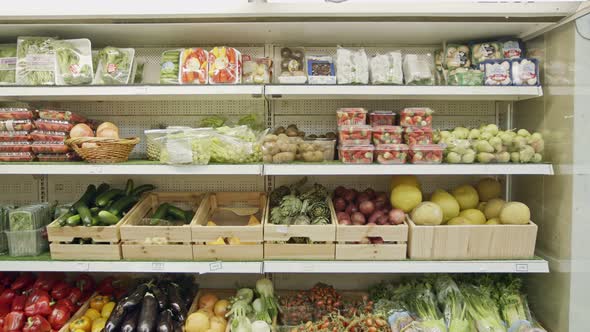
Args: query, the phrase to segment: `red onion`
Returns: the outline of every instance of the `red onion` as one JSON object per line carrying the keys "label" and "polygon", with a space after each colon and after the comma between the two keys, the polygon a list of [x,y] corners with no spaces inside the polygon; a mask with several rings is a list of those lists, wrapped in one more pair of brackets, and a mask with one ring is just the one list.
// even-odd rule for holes
{"label": "red onion", "polygon": [[351,220],[354,225],[364,225],[366,222],[365,216],[362,213],[358,212],[354,212],[351,216]]}
{"label": "red onion", "polygon": [[403,224],[405,217],[405,212],[400,209],[395,208],[391,210],[388,215],[388,220],[390,224],[395,225]]}
{"label": "red onion", "polygon": [[369,188],[365,189],[364,193],[366,193],[369,197],[372,201],[373,200],[376,198],[376,193],[372,188]]}
{"label": "red onion", "polygon": [[359,211],[365,215],[366,216],[368,216],[372,214],[375,210],[375,204],[371,201],[367,200],[360,203],[359,207]]}
{"label": "red onion", "polygon": [[344,212],[337,212],[337,214],[336,215],[338,220],[341,220],[346,219],[350,220],[350,215]]}
{"label": "red onion", "polygon": [[345,210],[347,205],[345,200],[343,198],[339,197],[337,198],[335,198],[333,204],[334,202],[334,208],[336,212],[340,212]]}
{"label": "red onion", "polygon": [[340,219],[338,223],[341,225],[351,225],[351,220],[349,219]]}
{"label": "red onion", "polygon": [[382,192],[377,192],[376,195],[375,200],[378,201],[382,201],[386,202],[388,201],[388,197],[386,193]]}
{"label": "red onion", "polygon": [[364,193],[361,193],[357,196],[356,201],[359,205],[360,204],[363,202],[371,200],[368,194]]}
{"label": "red onion", "polygon": [[376,223],[379,217],[386,215],[381,211],[377,210],[372,213],[368,220],[371,223]]}
{"label": "red onion", "polygon": [[384,208],[386,204],[386,202],[377,200],[375,200],[374,203],[376,209],[380,210]]}
{"label": "red onion", "polygon": [[356,196],[355,192],[349,189],[347,189],[343,196],[344,199],[348,202],[353,202],[355,200]]}
{"label": "red onion", "polygon": [[387,225],[389,220],[389,217],[385,214],[381,216],[377,219],[377,224],[380,225]]}
{"label": "red onion", "polygon": [[384,244],[384,239],[383,241],[382,237],[370,237],[369,240],[370,240],[372,244]]}
{"label": "red onion", "polygon": [[345,188],[342,186],[338,186],[334,191],[335,196],[338,197],[343,197],[346,192],[346,188]]}

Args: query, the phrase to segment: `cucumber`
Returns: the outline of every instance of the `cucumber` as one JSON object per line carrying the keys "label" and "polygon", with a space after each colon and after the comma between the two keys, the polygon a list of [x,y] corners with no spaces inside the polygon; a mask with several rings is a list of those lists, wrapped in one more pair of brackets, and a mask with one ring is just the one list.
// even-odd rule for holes
{"label": "cucumber", "polygon": [[108,211],[102,210],[104,211],[100,211],[98,215],[99,220],[106,225],[113,225],[117,223],[120,219],[115,215],[114,215]]}
{"label": "cucumber", "polygon": [[101,209],[98,207],[92,207],[91,209],[90,207],[90,211],[92,215],[92,216],[96,216]]}
{"label": "cucumber", "polygon": [[186,222],[186,216],[183,210],[175,206],[171,205],[170,206],[168,209],[167,214],[172,217],[173,220],[177,220]]}
{"label": "cucumber", "polygon": [[56,219],[57,223],[61,226],[65,226],[68,218],[74,215],[72,212],[68,211]]}
{"label": "cucumber", "polygon": [[186,223],[190,223],[192,220],[195,214],[195,212],[191,210],[186,210],[184,211],[186,222]]}
{"label": "cucumber", "polygon": [[78,204],[77,209],[77,211],[79,215],[84,226],[92,226],[92,215],[90,209],[84,204]]}
{"label": "cucumber", "polygon": [[80,224],[81,220],[80,216],[77,214],[75,215],[73,215],[67,218],[66,223],[69,226],[77,226]]}
{"label": "cucumber", "polygon": [[132,179],[128,179],[126,185],[125,191],[125,195],[127,196],[131,195],[132,192],[134,187],[134,183]]}
{"label": "cucumber", "polygon": [[92,220],[91,225],[94,226],[100,226],[101,224],[101,222],[98,216],[92,216]]}
{"label": "cucumber", "polygon": [[132,191],[131,195],[135,196],[139,196],[145,192],[154,190],[156,188],[155,186],[150,184],[145,184],[147,185],[142,185],[137,187]]}
{"label": "cucumber", "polygon": [[139,199],[137,197],[133,196],[126,196],[113,203],[109,210],[108,211],[114,215],[120,216],[123,212],[127,212],[132,205],[136,203]]}
{"label": "cucumber", "polygon": [[95,202],[96,206],[103,207],[107,205],[109,201],[114,200],[116,196],[122,195],[124,194],[123,190],[117,189],[110,189],[98,196],[96,198]]}
{"label": "cucumber", "polygon": [[171,205],[167,203],[162,203],[157,209],[151,218],[154,219],[160,220],[165,218],[166,215],[168,210]]}
{"label": "cucumber", "polygon": [[77,202],[74,203],[70,209],[70,212],[75,213],[77,213],[77,206],[80,204],[87,205],[85,206],[89,205],[96,195],[96,187],[92,184],[87,187],[87,188],[85,192],[80,198]]}
{"label": "cucumber", "polygon": [[97,191],[96,196],[97,194],[97,196],[105,192],[110,189],[110,185],[106,183],[102,183],[98,186]]}

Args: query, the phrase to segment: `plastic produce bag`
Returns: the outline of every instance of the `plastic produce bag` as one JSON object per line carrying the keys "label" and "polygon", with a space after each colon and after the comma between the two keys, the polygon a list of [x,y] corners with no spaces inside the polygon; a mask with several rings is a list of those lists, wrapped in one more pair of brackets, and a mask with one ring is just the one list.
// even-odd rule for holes
{"label": "plastic produce bag", "polygon": [[406,54],[403,59],[403,72],[406,84],[409,85],[434,85],[435,80],[434,77],[434,59],[431,53],[426,54]]}
{"label": "plastic produce bag", "polygon": [[457,68],[457,69],[450,71],[448,77],[448,84],[455,86],[479,86],[483,85],[484,74],[481,70],[464,68]]}
{"label": "plastic produce bag", "polygon": [[394,51],[384,54],[377,54],[370,59],[370,76],[372,84],[396,84],[400,85],[403,84],[402,55],[400,51]]}
{"label": "plastic produce bag", "polygon": [[369,80],[369,63],[368,58],[364,49],[353,50],[340,47],[337,50],[336,62],[337,84],[368,84]]}
{"label": "plastic produce bag", "polygon": [[394,313],[387,319],[392,330],[392,332],[398,332],[407,331],[406,327],[410,325],[414,320],[408,312],[404,311],[399,311]]}
{"label": "plastic produce bag", "polygon": [[51,208],[48,202],[39,204],[24,206],[9,212],[9,227],[11,231],[15,231],[34,230],[46,225],[49,224],[52,219]]}
{"label": "plastic produce bag", "polygon": [[91,43],[89,39],[75,39],[71,40],[59,40],[54,42],[57,66],[56,84],[61,85],[83,85],[92,83],[94,71],[93,70]]}
{"label": "plastic produce bag", "polygon": [[487,60],[482,63],[484,70],[484,85],[493,86],[506,86],[512,84],[511,64],[510,60]]}
{"label": "plastic produce bag", "polygon": [[208,60],[209,53],[205,50],[201,48],[187,48],[182,51],[180,59],[180,75],[179,80],[181,84],[207,84],[208,78],[209,63]]}
{"label": "plastic produce bag", "polygon": [[443,51],[441,50],[436,50],[435,53],[435,84],[438,85],[446,85],[447,83],[447,72],[445,68],[443,66]]}
{"label": "plastic produce bag", "polygon": [[242,56],[240,52],[234,48],[222,46],[223,47],[216,47],[211,50],[208,55],[208,60],[209,84],[240,84],[242,75]]}
{"label": "plastic produce bag", "polygon": [[123,85],[131,83],[131,77],[135,52],[134,48],[117,48],[108,46],[101,50],[98,55],[98,66],[93,84],[116,85]]}
{"label": "plastic produce bag", "polygon": [[465,68],[470,68],[471,64],[470,50],[468,45],[456,44],[451,44],[446,45],[444,62],[443,63],[444,67],[448,69]]}
{"label": "plastic produce bag", "polygon": [[17,42],[16,83],[20,85],[55,85],[55,64],[56,60],[54,47],[53,43],[55,39],[48,37],[18,37]]}
{"label": "plastic produce bag", "polygon": [[512,80],[514,85],[523,86],[533,86],[540,85],[538,60],[534,59],[515,59],[511,61]]}
{"label": "plastic produce bag", "polygon": [[254,131],[247,126],[243,125],[244,126],[228,127],[227,126],[216,128],[211,140],[211,161],[221,163],[253,163],[262,161],[262,149],[261,151],[262,138],[266,134],[266,130],[260,133]]}
{"label": "plastic produce bag", "polygon": [[176,49],[174,50],[168,50],[163,52],[161,56],[160,67],[160,84],[179,84],[179,67],[180,57],[182,50],[180,49]]}
{"label": "plastic produce bag", "polygon": [[476,66],[485,61],[488,60],[502,59],[503,57],[501,51],[501,47],[500,43],[496,42],[480,42],[478,43],[474,43],[471,45],[472,65]]}
{"label": "plastic produce bag", "polygon": [[8,44],[4,45],[0,45],[0,85],[15,84],[16,66],[17,56],[16,45],[12,44]]}
{"label": "plastic produce bag", "polygon": [[267,84],[271,82],[272,76],[272,60],[269,58],[253,58],[247,55],[243,55],[243,70],[242,83],[247,84]]}
{"label": "plastic produce bag", "polygon": [[160,148],[159,156],[162,163],[167,164],[208,164],[210,157],[210,138],[211,130],[208,128],[199,129],[185,128],[168,128],[166,135],[154,138]]}
{"label": "plastic produce bag", "polygon": [[336,84],[336,79],[334,65],[333,60],[331,56],[313,56],[311,55],[306,58],[307,63],[308,77],[309,84]]}

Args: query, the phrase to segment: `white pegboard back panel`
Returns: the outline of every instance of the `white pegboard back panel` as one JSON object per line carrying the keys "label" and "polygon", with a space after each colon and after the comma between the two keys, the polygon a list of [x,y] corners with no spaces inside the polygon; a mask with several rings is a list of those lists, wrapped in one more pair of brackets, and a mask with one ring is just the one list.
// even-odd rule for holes
{"label": "white pegboard back panel", "polygon": [[43,200],[42,193],[42,176],[24,175],[15,176],[11,175],[4,175],[0,177],[0,205],[7,204],[15,205],[19,206],[28,204],[37,203]]}
{"label": "white pegboard back panel", "polygon": [[126,182],[128,178],[133,179],[136,186],[144,184],[153,184],[157,187],[156,191],[183,192],[192,192],[249,191],[253,192],[260,191],[264,191],[264,178],[259,176],[243,176],[239,175],[223,176],[150,176],[126,176],[114,175],[110,176],[98,175],[73,176],[51,175],[48,178],[48,184],[47,193],[49,201],[57,201],[61,203],[67,203],[77,200],[90,184],[98,185],[103,182],[110,184],[113,188],[124,188]]}

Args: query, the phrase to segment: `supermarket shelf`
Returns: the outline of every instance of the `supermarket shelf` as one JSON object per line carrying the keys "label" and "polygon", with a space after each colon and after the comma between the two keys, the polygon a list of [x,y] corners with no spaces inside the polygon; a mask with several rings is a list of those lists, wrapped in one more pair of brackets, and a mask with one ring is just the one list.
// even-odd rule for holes
{"label": "supermarket shelf", "polygon": [[267,273],[548,273],[549,269],[547,261],[540,259],[535,259],[531,260],[466,261],[266,261],[264,264],[264,272]]}
{"label": "supermarket shelf", "polygon": [[448,100],[505,100],[512,101],[523,100],[543,96],[542,88],[534,86],[530,87],[518,86],[499,87],[483,86],[405,86],[383,85],[367,85],[363,86],[355,85],[267,85],[265,89],[265,94],[268,98],[279,99],[394,99],[425,99]]}
{"label": "supermarket shelf", "polygon": [[493,175],[497,174],[520,175],[554,175],[553,166],[550,164],[450,164],[428,165],[414,165],[400,164],[402,165],[358,164],[325,163],[327,164],[264,164],[263,175],[372,175],[389,175],[400,174],[423,175],[461,175],[465,174],[478,175]]}
{"label": "supermarket shelf", "polygon": [[163,100],[170,99],[176,100],[241,99],[261,98],[263,94],[263,85],[127,85],[125,86],[21,86],[0,87],[0,100],[16,100],[21,101],[54,100],[65,101],[70,100],[103,101]]}
{"label": "supermarket shelf", "polygon": [[77,272],[81,271],[96,272],[147,272],[170,273],[310,273],[545,273],[549,272],[548,262],[542,259],[522,260],[476,261],[276,261],[254,262],[160,262],[138,261],[70,261],[34,260],[17,260],[14,258],[1,262],[0,271],[54,271]]}
{"label": "supermarket shelf", "polygon": [[90,164],[82,162],[46,163],[37,162],[23,163],[0,163],[0,175],[24,174],[63,175],[75,174],[84,175],[126,175],[130,174],[139,175],[262,175],[262,165],[258,164],[247,164],[233,165],[221,164],[199,165],[176,166],[162,165],[155,162],[143,161],[131,162],[119,164]]}

